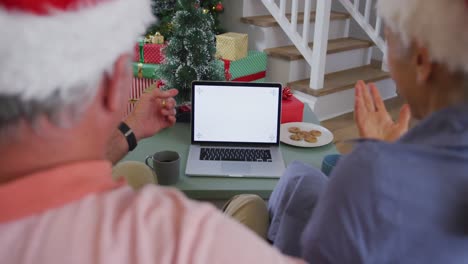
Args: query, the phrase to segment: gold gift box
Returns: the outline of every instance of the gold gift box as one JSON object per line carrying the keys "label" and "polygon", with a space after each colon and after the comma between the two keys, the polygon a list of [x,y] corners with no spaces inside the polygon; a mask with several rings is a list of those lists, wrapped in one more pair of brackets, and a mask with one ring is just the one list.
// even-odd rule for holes
{"label": "gold gift box", "polygon": [[233,61],[241,59],[247,57],[248,49],[248,34],[243,34],[230,32],[225,34],[217,35],[216,38],[217,57],[224,59]]}

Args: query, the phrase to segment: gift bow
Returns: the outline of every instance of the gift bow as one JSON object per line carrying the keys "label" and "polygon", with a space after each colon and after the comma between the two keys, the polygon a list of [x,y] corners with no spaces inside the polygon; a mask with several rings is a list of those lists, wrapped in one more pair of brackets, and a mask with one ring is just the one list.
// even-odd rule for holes
{"label": "gift bow", "polygon": [[291,98],[293,95],[293,93],[292,93],[290,88],[288,87],[284,87],[282,91],[282,99],[285,100],[291,100]]}
{"label": "gift bow", "polygon": [[156,86],[157,88],[161,88],[161,87],[165,86],[165,84],[163,80],[160,79],[156,81]]}

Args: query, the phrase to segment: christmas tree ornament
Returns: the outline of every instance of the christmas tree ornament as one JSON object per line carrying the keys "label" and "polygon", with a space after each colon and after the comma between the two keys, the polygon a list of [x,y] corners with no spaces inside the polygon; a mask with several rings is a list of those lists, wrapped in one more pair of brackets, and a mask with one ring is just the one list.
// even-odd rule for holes
{"label": "christmas tree ornament", "polygon": [[220,2],[218,2],[215,7],[215,10],[218,12],[222,12],[224,9],[224,7],[222,3]]}

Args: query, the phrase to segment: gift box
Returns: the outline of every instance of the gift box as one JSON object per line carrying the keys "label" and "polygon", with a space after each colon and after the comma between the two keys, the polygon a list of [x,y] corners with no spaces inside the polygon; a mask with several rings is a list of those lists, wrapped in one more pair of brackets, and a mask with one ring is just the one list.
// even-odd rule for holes
{"label": "gift box", "polygon": [[156,72],[161,66],[160,64],[156,64],[138,63],[134,63],[132,64],[133,72],[133,76],[136,78],[158,79],[160,78],[158,77]]}
{"label": "gift box", "polygon": [[282,125],[283,123],[298,122],[302,122],[303,120],[304,103],[303,103],[295,97],[291,95],[291,97],[282,100],[281,121]]}
{"label": "gift box", "polygon": [[151,37],[151,40],[153,44],[164,44],[164,36],[163,36],[158,32],[157,31],[155,35]]}
{"label": "gift box", "polygon": [[232,81],[245,82],[265,82],[267,63],[267,57],[266,53],[258,51],[249,51],[248,56],[242,59],[234,61],[224,60],[225,74],[226,80]]}
{"label": "gift box", "polygon": [[135,50],[133,62],[137,62],[153,64],[160,64],[164,63],[165,59],[164,52],[163,54],[163,49],[168,45],[164,43],[162,44],[158,44],[146,43],[143,41],[141,41],[135,45]]}
{"label": "gift box", "polygon": [[217,49],[216,53],[217,57],[227,60],[233,61],[238,60],[244,58],[248,55],[248,35],[246,34],[234,33],[230,32],[223,34],[216,36],[216,49]]}
{"label": "gift box", "polygon": [[157,64],[133,63],[133,74],[132,87],[129,96],[129,100],[125,114],[125,117],[133,111],[135,104],[142,94],[146,90],[151,86],[159,83],[160,82],[159,78],[156,73],[156,70],[161,66]]}

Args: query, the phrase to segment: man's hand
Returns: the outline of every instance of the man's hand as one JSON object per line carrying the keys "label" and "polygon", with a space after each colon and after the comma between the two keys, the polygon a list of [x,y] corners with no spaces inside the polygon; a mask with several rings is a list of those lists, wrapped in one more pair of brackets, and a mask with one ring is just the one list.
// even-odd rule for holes
{"label": "man's hand", "polygon": [[162,130],[175,124],[176,120],[175,116],[176,114],[175,107],[176,103],[173,97],[179,93],[175,88],[167,91],[163,91],[157,88],[151,91],[143,93],[136,105],[134,111],[129,115],[125,121],[126,124],[130,126],[138,140],[152,136]]}
{"label": "man's hand", "polygon": [[374,84],[369,84],[369,88],[363,81],[359,81],[356,85],[355,90],[355,118],[360,135],[363,138],[376,139],[391,142],[398,140],[402,135],[408,131],[409,124],[411,117],[410,107],[406,104],[401,108],[399,118],[397,122],[393,121],[385,106],[383,101],[377,88]]}

